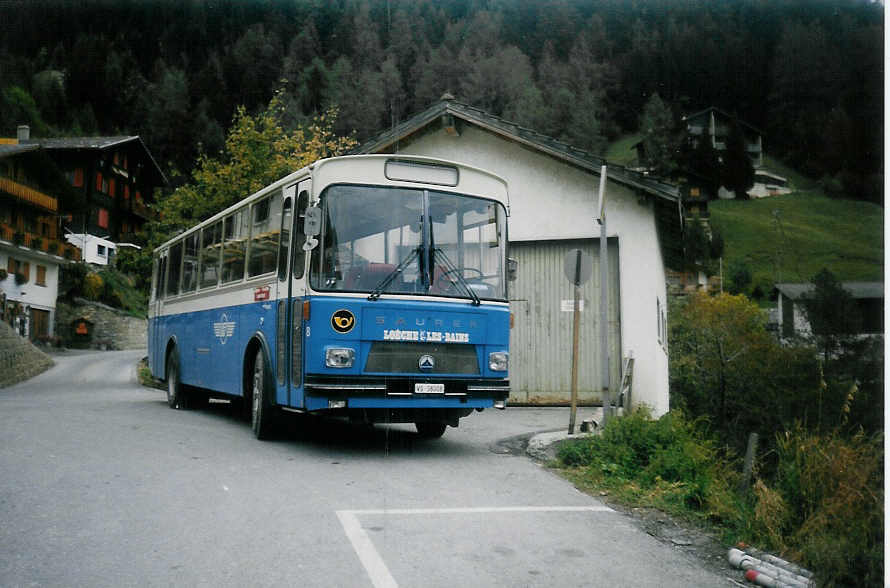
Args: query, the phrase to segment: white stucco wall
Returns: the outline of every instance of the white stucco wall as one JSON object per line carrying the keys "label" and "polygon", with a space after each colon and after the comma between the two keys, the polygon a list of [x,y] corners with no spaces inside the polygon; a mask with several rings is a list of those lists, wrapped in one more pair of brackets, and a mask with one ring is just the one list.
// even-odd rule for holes
{"label": "white stucco wall", "polygon": [[[85,262],[98,265],[108,265],[116,252],[116,246],[114,242],[89,234],[76,234],[70,233],[65,235],[67,242],[81,249],[82,258]],[[104,247],[104,254],[99,253],[99,246]]]}
{"label": "white stucco wall", "polygon": [[[0,268],[7,269],[10,256],[19,261],[29,263],[29,278],[27,282],[20,285],[16,283],[14,274],[8,274],[5,280],[0,280],[0,291],[6,294],[8,301],[16,301],[23,305],[50,312],[50,319],[49,328],[52,333],[58,291],[60,258],[35,252],[21,247],[16,247],[12,249],[0,249]],[[37,265],[46,267],[45,285],[37,285]]]}
{"label": "white stucco wall", "polygon": [[[469,164],[494,172],[507,180],[510,193],[509,237],[512,242],[599,237],[599,227],[595,220],[599,176],[570,166],[549,156],[474,127],[465,127],[457,138],[442,132],[428,133],[400,149],[404,153],[437,157]],[[610,180],[606,187],[607,200],[606,211],[608,235],[619,237],[620,260],[621,324],[622,356],[634,355],[635,362],[632,398],[634,403],[647,403],[659,416],[669,409],[667,350],[658,340],[657,299],[663,309],[667,301],[665,272],[657,235],[651,197],[640,199],[629,189]]]}

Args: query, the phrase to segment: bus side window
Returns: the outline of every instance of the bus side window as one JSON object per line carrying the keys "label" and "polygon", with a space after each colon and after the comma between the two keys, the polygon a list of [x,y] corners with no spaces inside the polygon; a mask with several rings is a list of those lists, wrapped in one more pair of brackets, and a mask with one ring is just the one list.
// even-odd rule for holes
{"label": "bus side window", "polygon": [[167,295],[174,296],[179,293],[179,284],[182,258],[182,242],[178,242],[170,248],[169,261],[169,276],[167,282]]}
{"label": "bus side window", "polygon": [[275,217],[270,212],[272,198],[266,198],[254,203],[252,210],[253,222],[248,264],[248,276],[253,277],[275,271],[279,232]]}
{"label": "bus side window", "polygon": [[247,240],[249,235],[249,221],[246,207],[235,212],[224,220],[225,241],[223,250],[222,273],[222,283],[243,280],[245,271],[245,260]]}
{"label": "bus side window", "polygon": [[194,233],[187,237],[184,242],[182,280],[182,286],[181,291],[184,293],[194,292],[197,284],[198,258],[198,233]]}
{"label": "bus side window", "polygon": [[200,269],[201,273],[200,287],[204,288],[218,285],[219,275],[219,268],[221,237],[221,222],[217,222],[212,225],[204,228],[202,232],[202,246],[201,265]]}
{"label": "bus side window", "polygon": [[157,299],[163,299],[165,294],[165,283],[167,263],[167,257],[165,251],[160,260],[158,274],[158,279],[156,291],[157,291]]}
{"label": "bus side window", "polygon": [[151,284],[152,288],[150,296],[150,300],[154,301],[160,298],[160,294],[158,289],[159,273],[159,259],[156,255],[153,260],[152,267],[152,280]]}
{"label": "bus side window", "polygon": [[279,281],[284,280],[287,272],[288,249],[290,237],[290,229],[292,214],[292,199],[289,197],[284,199],[282,206],[281,225],[279,236],[278,269],[278,277]]}
{"label": "bus side window", "polygon": [[303,249],[303,244],[306,239],[304,232],[304,221],[309,202],[309,195],[307,191],[302,191],[299,196],[298,200],[294,243],[293,248],[293,277],[298,279],[303,277],[305,266],[306,253]]}

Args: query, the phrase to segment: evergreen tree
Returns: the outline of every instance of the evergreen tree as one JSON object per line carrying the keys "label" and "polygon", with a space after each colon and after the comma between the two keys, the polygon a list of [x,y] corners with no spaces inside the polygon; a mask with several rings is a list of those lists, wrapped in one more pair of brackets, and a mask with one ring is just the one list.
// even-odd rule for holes
{"label": "evergreen tree", "polygon": [[646,104],[640,117],[640,131],[648,167],[660,176],[667,176],[676,166],[676,149],[675,144],[673,115],[670,109],[661,99],[656,92],[650,98]]}
{"label": "evergreen tree", "polygon": [[813,335],[823,355],[823,361],[827,367],[833,355],[852,340],[853,335],[859,331],[862,318],[853,296],[846,290],[832,272],[824,268],[812,278],[813,289],[802,296],[804,312],[812,330]]}

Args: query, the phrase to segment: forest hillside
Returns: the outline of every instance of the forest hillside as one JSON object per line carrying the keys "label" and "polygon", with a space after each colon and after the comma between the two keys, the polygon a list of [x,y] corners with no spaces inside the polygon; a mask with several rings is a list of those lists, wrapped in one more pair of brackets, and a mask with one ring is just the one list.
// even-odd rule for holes
{"label": "forest hillside", "polygon": [[610,141],[638,129],[644,105],[657,93],[679,126],[682,116],[714,105],[763,130],[767,152],[808,174],[839,186],[847,197],[881,202],[883,115],[883,5],[859,0],[714,0],[709,2],[666,0],[286,0],[149,0],[10,0],[0,3],[0,73],[0,136],[12,136],[17,124],[30,124],[34,136],[140,134],[174,183],[187,176],[200,153],[216,154],[239,105],[258,113],[278,91],[286,108],[285,124],[297,126],[335,104],[340,110],[335,130],[362,140],[434,102],[448,90],[460,100],[595,153],[604,153]]}

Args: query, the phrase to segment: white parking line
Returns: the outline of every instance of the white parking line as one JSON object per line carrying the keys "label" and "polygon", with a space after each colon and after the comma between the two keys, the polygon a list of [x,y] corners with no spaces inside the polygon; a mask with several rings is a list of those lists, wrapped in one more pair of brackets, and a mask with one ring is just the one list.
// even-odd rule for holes
{"label": "white parking line", "polygon": [[512,507],[482,507],[448,508],[392,509],[344,510],[336,512],[346,534],[375,588],[397,588],[398,586],[370,538],[362,527],[358,517],[362,515],[406,515],[429,514],[464,514],[522,512],[576,512],[580,511],[599,512],[613,512],[611,508],[604,506],[516,506]]}

